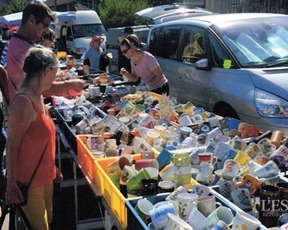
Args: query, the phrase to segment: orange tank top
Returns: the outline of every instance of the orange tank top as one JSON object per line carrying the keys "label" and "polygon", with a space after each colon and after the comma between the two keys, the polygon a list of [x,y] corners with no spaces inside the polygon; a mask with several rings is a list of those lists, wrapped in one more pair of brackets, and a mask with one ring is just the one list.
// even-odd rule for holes
{"label": "orange tank top", "polygon": [[[55,140],[56,136],[54,123],[50,116],[46,116],[34,101],[28,96],[31,101],[37,115],[36,119],[31,123],[22,140],[19,150],[17,162],[16,175],[15,173],[16,180],[27,184],[30,180],[35,169],[40,159],[44,150],[44,154],[36,173],[32,182],[31,187],[37,187],[42,186],[49,183],[54,179],[56,175],[55,160]],[[46,112],[48,112],[46,107],[45,106]]]}

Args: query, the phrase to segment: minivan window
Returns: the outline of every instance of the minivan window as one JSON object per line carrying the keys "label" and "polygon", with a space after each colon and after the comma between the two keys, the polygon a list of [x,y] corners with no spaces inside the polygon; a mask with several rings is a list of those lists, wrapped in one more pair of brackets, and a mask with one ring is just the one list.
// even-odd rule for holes
{"label": "minivan window", "polygon": [[264,67],[268,65],[280,63],[288,60],[288,27],[286,21],[280,18],[269,18],[265,21],[251,20],[244,20],[241,22],[237,21],[237,26],[233,24],[217,26],[213,26],[212,29],[219,35],[235,57],[238,60],[242,67]]}
{"label": "minivan window", "polygon": [[168,28],[161,29],[159,28],[154,30],[151,37],[150,42],[151,45],[149,51],[154,55],[169,59],[173,59],[176,60],[177,58],[177,52],[179,41],[180,36],[181,28],[177,28],[167,27]]}
{"label": "minivan window", "polygon": [[102,35],[106,33],[104,26],[101,24],[90,24],[84,25],[86,24],[82,24],[80,25],[73,25],[72,29],[73,31],[74,38],[91,37],[95,36],[96,35]]}
{"label": "minivan window", "polygon": [[183,62],[188,63],[194,63],[201,58],[206,56],[205,33],[203,30],[200,30],[194,27],[189,27],[184,30],[183,37],[180,42],[180,57]]}
{"label": "minivan window", "polygon": [[236,68],[237,66],[234,62],[234,60],[231,60],[231,58],[227,52],[223,47],[221,43],[211,34],[209,34],[209,38],[211,50],[210,61],[211,59],[211,64],[213,67],[224,68],[223,65],[225,60],[227,60],[231,61],[230,69],[231,68]]}

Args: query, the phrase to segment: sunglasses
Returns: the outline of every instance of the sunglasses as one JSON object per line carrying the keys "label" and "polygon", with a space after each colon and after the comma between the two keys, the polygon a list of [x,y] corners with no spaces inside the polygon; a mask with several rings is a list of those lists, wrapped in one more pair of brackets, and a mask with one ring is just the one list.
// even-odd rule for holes
{"label": "sunglasses", "polygon": [[126,54],[129,50],[131,48],[127,48],[127,49],[120,51],[124,54]]}
{"label": "sunglasses", "polygon": [[48,29],[49,27],[49,25],[43,22],[43,21],[39,22],[42,24],[44,29]]}

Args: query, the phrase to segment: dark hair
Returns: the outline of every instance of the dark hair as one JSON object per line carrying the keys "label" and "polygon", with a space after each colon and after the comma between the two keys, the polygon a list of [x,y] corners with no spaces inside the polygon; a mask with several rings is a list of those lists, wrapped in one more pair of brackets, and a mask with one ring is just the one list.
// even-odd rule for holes
{"label": "dark hair", "polygon": [[133,29],[130,27],[125,27],[124,29],[124,33],[129,34],[133,34]]}
{"label": "dark hair", "polygon": [[55,13],[45,4],[41,2],[39,2],[35,1],[37,2],[32,2],[30,3],[24,8],[22,16],[22,20],[21,24],[25,24],[28,20],[31,15],[33,15],[35,18],[37,24],[45,20],[46,16],[50,18],[52,22],[55,22],[57,18]]}
{"label": "dark hair", "polygon": [[121,46],[126,45],[128,47],[126,48],[131,48],[131,45],[127,42],[128,41],[124,39],[120,44]]}
{"label": "dark hair", "polygon": [[42,38],[42,42],[43,40],[47,40],[54,41],[55,39],[55,35],[54,31],[50,30],[49,33],[45,33]]}

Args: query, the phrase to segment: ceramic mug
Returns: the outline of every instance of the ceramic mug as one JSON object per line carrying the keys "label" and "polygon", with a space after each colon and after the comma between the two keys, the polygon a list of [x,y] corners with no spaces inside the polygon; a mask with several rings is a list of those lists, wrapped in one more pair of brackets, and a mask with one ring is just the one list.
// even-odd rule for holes
{"label": "ceramic mug", "polygon": [[197,207],[196,202],[198,198],[198,195],[189,193],[180,193],[177,197],[178,204],[179,210],[179,215],[182,219],[186,220],[189,216],[192,210]]}
{"label": "ceramic mug", "polygon": [[199,184],[195,184],[191,189],[191,193],[193,193],[197,195],[198,195],[199,198],[208,196],[210,193],[210,187],[209,187],[205,185]]}
{"label": "ceramic mug", "polygon": [[209,229],[210,223],[208,219],[196,208],[193,208],[193,209],[190,214],[188,218],[188,222],[193,228],[194,229]]}
{"label": "ceramic mug", "polygon": [[146,224],[149,219],[150,217],[150,211],[154,208],[152,203],[148,200],[146,198],[142,198],[140,199],[139,199],[135,207],[135,210]]}
{"label": "ceramic mug", "polygon": [[171,213],[166,214],[168,215],[168,219],[167,228],[166,226],[165,230],[193,230],[193,228],[187,223],[178,216],[175,215]]}
{"label": "ceramic mug", "polygon": [[153,225],[155,229],[161,229],[166,227],[167,225],[168,217],[168,213],[176,214],[174,207],[172,203],[166,203],[168,204],[164,204],[158,207],[153,209],[149,212]]}
{"label": "ceramic mug", "polygon": [[207,162],[212,165],[216,165],[214,164],[216,163],[218,159],[215,155],[214,157],[214,153],[210,152],[201,152],[203,153],[199,153],[198,155],[200,163],[203,162]]}
{"label": "ceramic mug", "polygon": [[247,211],[251,211],[252,207],[252,202],[250,193],[248,189],[246,188],[238,188],[238,189],[232,192],[231,195],[233,203],[237,206],[243,210]]}
{"label": "ceramic mug", "polygon": [[222,206],[223,205],[219,202],[216,202],[215,196],[206,196],[198,198],[197,203],[197,209],[206,217],[207,217],[218,207]]}
{"label": "ceramic mug", "polygon": [[213,169],[214,171],[214,166],[207,162],[201,162],[200,165],[199,171],[196,176],[196,181],[197,181],[203,184],[208,185],[209,185],[212,179]]}
{"label": "ceramic mug", "polygon": [[255,230],[259,229],[259,227],[261,224],[261,222],[259,220],[252,216],[246,213],[241,211],[237,211],[234,219],[233,222],[232,230],[240,230],[244,229]]}
{"label": "ceramic mug", "polygon": [[229,226],[231,226],[233,221],[234,217],[232,210],[229,208],[224,206],[220,206],[210,214],[207,218],[210,222],[210,225],[211,227],[219,222],[220,220],[224,222]]}
{"label": "ceramic mug", "polygon": [[231,180],[237,175],[238,175],[240,168],[240,164],[235,160],[229,159],[225,161],[223,168],[222,178],[226,180]]}
{"label": "ceramic mug", "polygon": [[217,184],[219,187],[219,193],[223,196],[229,200],[232,200],[231,193],[237,189],[237,186],[236,182],[232,180],[233,181],[228,181],[221,178],[218,182]]}
{"label": "ceramic mug", "polygon": [[261,223],[267,227],[272,227],[277,225],[277,221],[281,214],[282,214],[281,210],[284,206],[281,205],[281,200],[280,202],[281,194],[281,190],[279,187],[271,185],[262,185],[259,190],[260,203],[259,208],[259,219]]}
{"label": "ceramic mug", "polygon": [[255,174],[260,178],[267,178],[277,176],[279,174],[280,170],[278,166],[273,160],[269,160],[268,162],[255,170]]}

